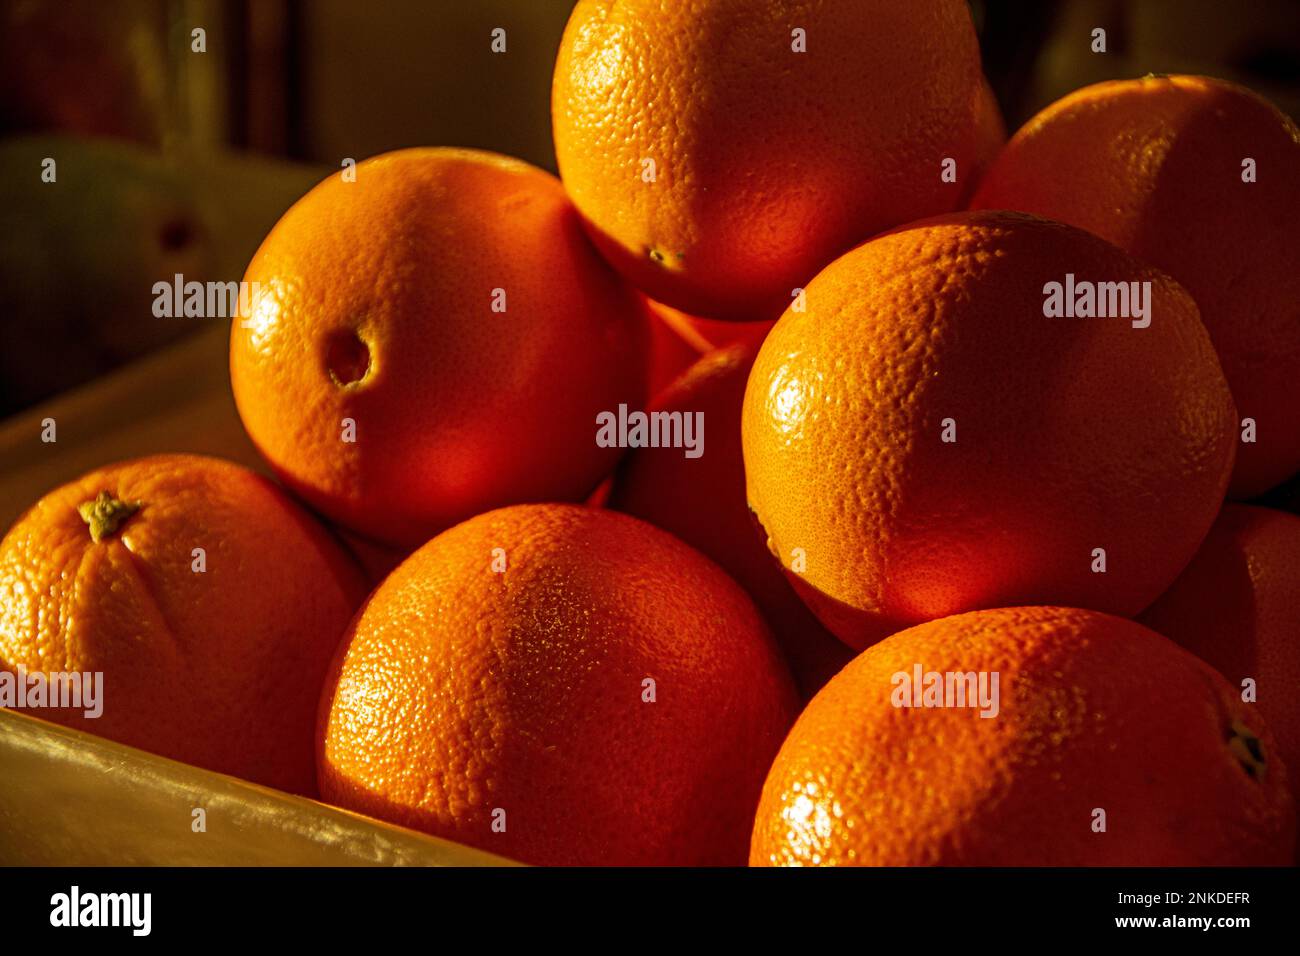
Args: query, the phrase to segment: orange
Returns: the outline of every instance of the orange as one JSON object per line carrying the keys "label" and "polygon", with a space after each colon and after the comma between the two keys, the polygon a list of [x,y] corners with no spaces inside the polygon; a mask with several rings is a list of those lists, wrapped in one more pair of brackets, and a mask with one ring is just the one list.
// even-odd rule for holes
{"label": "orange", "polygon": [[353,623],[322,698],[319,774],[323,797],[346,807],[533,864],[743,864],[761,781],[795,713],[791,681],[750,599],[713,563],[665,533],[627,516],[570,505],[522,505],[485,513],[442,534],[413,554],[377,589]]}
{"label": "orange", "polygon": [[[565,30],[553,78],[552,115],[557,159],[564,183],[604,255],[650,297],[694,315],[726,319],[775,319],[817,269],[859,240],[896,224],[959,207],[977,150],[976,89],[981,80],[978,45],[967,6],[962,0],[869,0],[827,4],[818,0],[755,3],[726,0],[666,4],[659,0],[579,0]],[[955,162],[956,181],[944,181],[944,160]]]}
{"label": "orange", "polygon": [[1289,862],[1296,814],[1269,729],[1221,676],[1169,640],[1130,621],[1094,612],[1052,606],[976,611],[934,621],[896,634],[860,655],[819,693],[790,732],[764,786],[749,857],[754,865],[1202,866],[1283,865]]}
{"label": "orange", "polygon": [[[860,648],[903,627],[970,609],[1052,602],[1132,615],[1154,600],[1189,561],[1218,511],[1231,467],[1235,440],[1233,403],[1193,301],[1175,282],[1082,230],[1017,213],[960,213],[900,228],[838,259],[809,284],[805,312],[788,311],[766,338],[747,384],[743,418],[743,442],[749,500],[785,568],[816,613],[844,642]],[[1150,282],[1150,319],[1047,317],[1045,287],[1068,276],[1082,282]]]}
{"label": "orange", "polygon": [[714,350],[738,343],[760,344],[775,321],[734,322],[705,319],[689,315],[647,299],[651,317],[651,360],[649,396],[653,399],[704,355]]}
{"label": "orange", "polygon": [[354,183],[332,175],[290,209],[263,243],[244,277],[260,286],[246,319],[234,322],[231,344],[231,382],[245,428],[283,481],[318,510],[361,535],[390,545],[415,547],[440,529],[488,508],[515,501],[584,498],[616,463],[619,449],[596,446],[596,414],[643,401],[646,336],[644,307],[596,255],[557,179],[524,163],[478,151],[415,148],[377,157],[356,166]]}
{"label": "orange", "polygon": [[1194,559],[1166,593],[1140,617],[1143,623],[1171,638],[1217,668],[1243,696],[1248,685],[1259,713],[1274,731],[1281,760],[1291,769],[1292,793],[1300,800],[1300,702],[1295,694],[1300,686],[1300,517],[1269,509],[1230,504],[1225,506]]}
{"label": "orange", "polygon": [[[1300,372],[1300,149],[1300,132],[1291,120],[1253,92],[1219,80],[1192,76],[1149,76],[1142,79],[1100,83],[1075,92],[1036,115],[1013,138],[984,179],[972,204],[978,208],[1012,208],[1036,213],[1087,229],[1168,273],[1192,293],[1218,353],[1241,418],[1254,420],[1254,440],[1240,443],[1231,486],[1233,497],[1251,497],[1300,471],[1300,405],[1295,391]],[[1247,160],[1252,161],[1254,181],[1245,182]]]}
{"label": "orange", "polygon": [[647,396],[654,398],[705,353],[710,350],[710,345],[692,326],[684,314],[647,299],[650,316],[650,348]]}
{"label": "orange", "polygon": [[46,495],[14,525],[0,544],[0,670],[9,673],[103,673],[98,684],[102,714],[87,718],[86,707],[32,710],[31,714],[198,766],[299,793],[314,794],[314,727],[317,701],[332,654],[366,587],[360,571],[333,538],[269,481],[232,463],[197,456],[166,455],[128,461],[96,470]]}
{"label": "orange", "polygon": [[657,303],[652,303],[652,310],[667,323],[678,329],[681,335],[689,340],[700,343],[701,354],[735,344],[748,344],[759,345],[776,320],[734,321],[714,320],[686,314]]}
{"label": "orange", "polygon": [[738,344],[703,357],[651,405],[650,412],[702,417],[704,439],[699,457],[689,458],[680,447],[643,447],[629,453],[616,473],[608,506],[643,519],[671,533],[719,563],[753,598],[790,662],[804,699],[810,697],[853,656],[847,647],[824,629],[795,593],[767,548],[747,505],[741,443],[741,410],[748,374],[757,353],[757,345]]}

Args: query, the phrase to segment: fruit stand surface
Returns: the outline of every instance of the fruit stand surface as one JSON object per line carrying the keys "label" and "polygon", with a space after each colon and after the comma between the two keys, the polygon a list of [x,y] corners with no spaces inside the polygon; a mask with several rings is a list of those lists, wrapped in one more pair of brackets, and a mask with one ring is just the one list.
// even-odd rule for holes
{"label": "fruit stand surface", "polygon": [[129,865],[328,865],[390,865],[457,866],[510,865],[498,857],[220,774],[206,771],[11,711],[0,709],[0,766],[4,770],[0,796],[0,865],[74,866]]}

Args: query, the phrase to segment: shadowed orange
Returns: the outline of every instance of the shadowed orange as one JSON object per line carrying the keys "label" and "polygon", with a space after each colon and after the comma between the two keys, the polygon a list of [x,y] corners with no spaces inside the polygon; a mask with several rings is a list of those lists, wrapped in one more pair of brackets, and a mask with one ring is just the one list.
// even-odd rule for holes
{"label": "shadowed orange", "polygon": [[1255,496],[1300,471],[1300,404],[1295,387],[1300,374],[1300,132],[1294,122],[1257,94],[1224,81],[1194,76],[1152,76],[1100,83],[1075,92],[1046,108],[1018,131],[986,175],[972,203],[975,208],[1006,208],[1036,213],[1089,230],[1169,274],[1192,293],[1219,356],[1241,417],[1254,420],[1254,441],[1240,442],[1230,491],[1235,498]]}
{"label": "shadowed orange", "polygon": [[702,441],[698,457],[688,457],[682,447],[640,448],[629,453],[616,472],[608,506],[642,518],[670,532],[718,562],[755,600],[790,663],[805,699],[810,698],[853,654],[821,625],[784,578],[778,561],[771,555],[747,505],[741,442],[741,412],[747,378],[758,349],[757,344],[736,344],[703,357],[652,403],[651,412],[702,417]]}
{"label": "shadowed orange", "polygon": [[1225,506],[1196,555],[1174,584],[1139,618],[1142,622],[1166,635],[1216,668],[1244,695],[1249,685],[1256,709],[1273,730],[1281,758],[1289,769],[1293,795],[1300,801],[1300,655],[1300,517],[1271,509],[1231,504]]}

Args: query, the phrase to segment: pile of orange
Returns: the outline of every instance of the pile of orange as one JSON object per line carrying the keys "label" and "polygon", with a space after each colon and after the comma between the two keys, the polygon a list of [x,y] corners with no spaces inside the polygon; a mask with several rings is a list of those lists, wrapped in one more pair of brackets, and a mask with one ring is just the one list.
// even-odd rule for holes
{"label": "pile of orange", "polygon": [[324,181],[281,218],[246,270],[258,292],[232,326],[229,370],[239,413],[280,486],[221,462],[172,455],[97,470],[41,499],[0,544],[0,669],[103,671],[110,709],[98,724],[72,712],[45,715],[128,743],[536,864],[1281,865],[1293,862],[1300,735],[1300,517],[1224,500],[1253,498],[1300,474],[1300,131],[1256,94],[1212,78],[1157,76],[1099,84],[1052,104],[1007,141],[963,0],[885,0],[856,4],[579,0],[558,53],[551,104],[560,179],[513,159],[458,148],[409,149],[377,157]]}

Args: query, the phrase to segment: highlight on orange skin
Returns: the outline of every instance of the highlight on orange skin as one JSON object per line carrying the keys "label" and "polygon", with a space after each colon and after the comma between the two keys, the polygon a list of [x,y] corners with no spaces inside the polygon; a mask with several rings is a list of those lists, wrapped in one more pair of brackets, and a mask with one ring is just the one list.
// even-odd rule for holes
{"label": "highlight on orange skin", "polygon": [[[1134,615],[1158,596],[1191,557],[1219,508],[1236,451],[1235,410],[1216,357],[1191,297],[1172,280],[1085,231],[1024,214],[991,211],[954,214],[910,224],[866,242],[825,268],[807,287],[806,311],[788,310],[764,339],[746,388],[742,426],[748,501],[798,593],[841,640],[858,650],[904,627],[965,610],[1046,602]],[[1123,318],[1065,319],[1044,315],[1044,284],[1068,275],[1147,283],[1160,321],[1139,329]],[[1098,547],[1110,563],[1109,573],[1094,571]]]}
{"label": "highlight on orange skin", "polygon": [[0,540],[0,671],[102,673],[102,713],[93,717],[75,708],[45,708],[37,716],[184,762],[300,794],[316,793],[313,738],[316,698],[337,643],[368,587],[359,567],[332,536],[272,482],[230,462],[192,455],[159,455],[99,468],[45,495]]}
{"label": "highlight on orange skin", "polygon": [[259,290],[248,312],[231,325],[231,386],[244,427],[282,482],[330,520],[364,538],[409,551],[445,527],[490,508],[522,500],[583,500],[614,466],[621,452],[593,442],[593,423],[598,412],[645,402],[648,319],[642,300],[597,255],[558,179],[525,163],[473,149],[408,149],[378,156],[356,166],[354,182],[332,175],[296,203],[272,230],[249,265],[244,280]]}
{"label": "highlight on orange skin", "polygon": [[[1296,811],[1275,738],[1259,713],[1220,674],[1161,635],[1124,618],[1071,608],[1021,607],[977,611],[943,618],[899,632],[863,652],[829,682],[802,713],[772,765],[756,817],[749,862],[758,866],[1275,866],[1291,863]],[[928,699],[914,680],[917,673],[938,675],[941,692]],[[969,677],[966,700],[947,691]]]}

